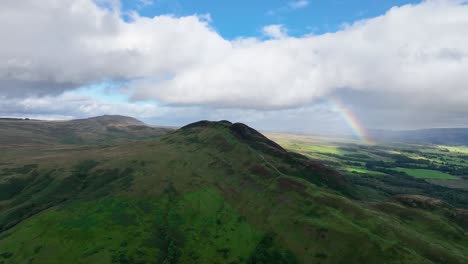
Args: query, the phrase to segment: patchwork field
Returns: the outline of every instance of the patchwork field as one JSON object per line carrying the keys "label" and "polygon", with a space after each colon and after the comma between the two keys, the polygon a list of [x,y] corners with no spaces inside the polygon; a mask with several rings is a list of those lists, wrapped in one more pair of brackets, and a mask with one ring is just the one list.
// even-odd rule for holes
{"label": "patchwork field", "polygon": [[[367,187],[377,188],[383,188],[390,194],[404,193],[410,190],[420,193],[429,194],[439,187],[464,190],[468,189],[468,146],[462,146],[399,144],[365,144],[359,141],[350,139],[331,138],[269,133],[268,136],[290,151],[298,152],[313,159],[321,161],[349,176],[357,183]],[[404,188],[410,184],[418,184],[418,190]],[[447,190],[443,190],[440,198],[448,197]]]}

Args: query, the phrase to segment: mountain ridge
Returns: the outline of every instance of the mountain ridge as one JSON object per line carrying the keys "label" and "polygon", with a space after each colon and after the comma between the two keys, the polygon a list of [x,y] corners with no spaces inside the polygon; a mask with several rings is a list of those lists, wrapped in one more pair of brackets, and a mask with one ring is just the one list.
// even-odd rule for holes
{"label": "mountain ridge", "polygon": [[27,142],[34,144],[106,144],[120,142],[139,140],[150,137],[156,137],[167,133],[174,130],[169,128],[155,127],[151,127],[140,121],[131,117],[116,115],[105,115],[103,116],[81,119],[58,121],[33,120],[19,119],[0,119],[0,144],[14,144]]}

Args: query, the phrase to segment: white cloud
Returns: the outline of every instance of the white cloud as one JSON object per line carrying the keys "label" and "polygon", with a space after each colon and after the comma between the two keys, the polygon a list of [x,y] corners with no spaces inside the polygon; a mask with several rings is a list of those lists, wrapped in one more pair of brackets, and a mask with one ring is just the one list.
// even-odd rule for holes
{"label": "white cloud", "polygon": [[46,96],[35,96],[24,98],[10,98],[0,97],[0,116],[28,117],[33,118],[50,119],[51,116],[54,119],[68,119],[109,114],[119,114],[131,116],[136,116],[140,118],[156,118],[165,114],[167,108],[158,106],[153,104],[137,104],[118,102],[107,102],[85,95],[70,91],[59,95],[54,96],[50,95]]}
{"label": "white cloud", "polygon": [[272,24],[274,25],[269,25],[262,28],[262,31],[265,36],[275,39],[280,39],[288,37],[287,30],[283,25],[276,24]]}
{"label": "white cloud", "polygon": [[453,0],[432,0],[418,4],[392,8],[384,15],[345,26],[338,32],[314,36],[288,37],[284,28],[278,25],[267,26],[262,31],[272,39],[248,39],[226,40],[210,27],[209,20],[196,16],[176,17],[167,15],[151,18],[141,17],[135,12],[130,23],[121,18],[118,2],[107,0],[100,2],[113,3],[113,8],[101,8],[90,0],[26,0],[20,1],[4,0],[0,12],[0,96],[7,98],[26,96],[36,99],[48,95],[53,96],[82,85],[110,79],[127,80],[129,92],[135,100],[152,99],[170,105],[206,105],[223,108],[266,109],[293,108],[309,104],[324,97],[344,90],[375,95],[380,97],[365,97],[368,102],[383,98],[400,103],[399,109],[425,109],[436,106],[439,112],[461,111],[468,114],[468,10],[467,1]]}
{"label": "white cloud", "polygon": [[419,5],[409,5],[393,9],[383,16],[346,26],[339,32],[316,36],[310,36],[299,38],[286,38],[253,42],[249,45],[228,48],[219,59],[188,68],[173,77],[157,83],[151,82],[141,82],[135,86],[137,98],[151,96],[168,103],[229,105],[235,107],[270,108],[293,107],[310,102],[340,89],[363,90],[377,90],[390,96],[415,98],[413,104],[422,108],[427,107],[436,100],[443,107],[465,106],[468,102],[468,76],[464,73],[468,72],[468,6],[452,1],[430,1]]}
{"label": "white cloud", "polygon": [[299,9],[307,7],[309,5],[309,1],[305,0],[300,0],[296,1],[293,1],[289,3],[289,6],[293,9]]}
{"label": "white cloud", "polygon": [[[128,79],[146,76],[161,78],[175,74],[181,70],[207,60],[212,60],[219,56],[219,52],[232,45],[217,34],[207,25],[206,17],[189,16],[180,18],[169,16],[160,16],[150,19],[133,14],[133,22],[127,23],[121,19],[119,11],[115,9],[100,8],[91,0],[46,0],[39,2],[31,0],[7,1],[0,10],[0,33],[3,37],[0,46],[0,81],[16,82],[29,87],[28,83],[45,82],[55,85],[78,86],[104,79],[115,78]],[[2,92],[7,93],[16,87],[2,87]]]}

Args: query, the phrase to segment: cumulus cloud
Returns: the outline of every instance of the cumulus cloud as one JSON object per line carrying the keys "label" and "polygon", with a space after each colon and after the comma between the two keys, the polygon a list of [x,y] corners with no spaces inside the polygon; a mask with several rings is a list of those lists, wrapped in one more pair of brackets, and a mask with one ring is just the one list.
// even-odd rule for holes
{"label": "cumulus cloud", "polygon": [[192,104],[221,104],[236,107],[269,108],[287,108],[312,102],[339,89],[364,90],[377,90],[392,96],[413,98],[413,106],[427,107],[436,99],[442,107],[465,106],[468,102],[468,76],[464,73],[468,72],[468,6],[458,1],[430,1],[417,5],[408,5],[392,9],[383,16],[347,25],[339,32],[322,35],[297,38],[285,38],[253,42],[249,45],[233,46],[217,60],[191,67],[170,78],[151,84],[144,83],[136,89],[137,99],[152,96],[169,103]]}
{"label": "cumulus cloud", "polygon": [[156,118],[165,114],[168,109],[164,107],[160,107],[153,104],[137,104],[118,102],[109,102],[97,99],[91,96],[78,93],[72,91],[68,91],[58,95],[33,96],[22,98],[7,98],[0,95],[0,116],[39,118],[44,119],[69,119],[109,114],[116,114],[132,116],[136,116],[140,118]]}
{"label": "cumulus cloud", "polygon": [[[183,69],[219,56],[217,50],[225,49],[230,43],[211,30],[205,19],[194,16],[178,18],[170,16],[160,16],[153,18],[143,18],[133,13],[131,22],[124,21],[118,8],[109,9],[102,5],[104,1],[99,5],[89,0],[46,0],[38,2],[33,0],[15,1],[7,0],[0,10],[0,34],[5,37],[0,45],[0,80],[29,87],[37,83],[48,83],[50,87],[60,86],[75,87],[105,79],[130,79],[144,77],[164,78],[176,74]],[[1,88],[1,93],[8,95],[17,87],[8,85]]]}
{"label": "cumulus cloud", "polygon": [[286,28],[282,25],[276,24],[272,24],[274,25],[269,25],[262,28],[262,31],[265,36],[275,39],[280,39],[285,38],[288,36]]}
{"label": "cumulus cloud", "polygon": [[[57,96],[80,86],[106,80],[124,80],[133,100],[153,100],[169,105],[199,105],[217,108],[234,108],[267,110],[296,108],[316,102],[327,96],[349,90],[354,94],[367,94],[366,101],[392,101],[401,109],[423,110],[435,106],[439,112],[468,112],[468,15],[467,0],[429,0],[419,4],[394,7],[382,16],[343,26],[340,31],[316,36],[290,37],[283,26],[272,25],[262,28],[267,40],[253,38],[247,39],[226,40],[211,27],[210,21],[200,16],[175,17],[168,15],[157,16],[153,18],[141,17],[135,11],[125,21],[117,0],[62,0],[24,1],[4,0],[0,12],[0,33],[3,37],[0,46],[0,95],[4,98]],[[308,1],[295,1],[295,7],[302,7]],[[360,100],[348,100],[350,104],[360,105]]]}

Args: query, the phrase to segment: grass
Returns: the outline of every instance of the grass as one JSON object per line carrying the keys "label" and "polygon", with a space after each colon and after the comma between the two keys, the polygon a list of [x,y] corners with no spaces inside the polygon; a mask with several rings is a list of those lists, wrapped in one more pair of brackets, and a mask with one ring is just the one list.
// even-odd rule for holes
{"label": "grass", "polygon": [[365,174],[380,175],[385,176],[386,174],[380,172],[368,170],[361,167],[347,167],[344,169],[348,172],[360,174]]}
{"label": "grass", "polygon": [[165,196],[158,199],[139,199],[120,197],[111,197],[91,202],[73,203],[60,210],[49,210],[32,219],[25,222],[10,235],[7,241],[2,242],[2,250],[12,254],[10,260],[16,263],[27,263],[31,258],[40,263],[72,263],[78,259],[83,262],[90,262],[108,263],[114,260],[121,263],[125,260],[129,263],[149,263],[158,258],[161,263],[170,258],[178,259],[182,263],[228,263],[245,259],[253,253],[263,234],[250,225],[214,190],[205,189],[178,197]]}
{"label": "grass", "polygon": [[[55,171],[50,176],[56,186],[62,186],[70,178],[76,180],[80,188],[69,192],[50,207],[28,217],[0,234],[0,263],[186,263],[296,263],[383,263],[428,263],[432,262],[465,263],[468,259],[468,238],[463,235],[463,227],[447,214],[406,207],[396,203],[376,201],[372,203],[347,198],[337,190],[320,184],[320,180],[334,182],[333,173],[312,162],[309,168],[299,160],[271,150],[262,150],[234,135],[226,125],[213,127],[184,130],[152,140],[123,145],[75,150],[52,151],[46,155],[26,151],[21,160],[35,160],[27,163],[4,165],[7,173],[21,173],[25,164],[37,164],[39,173],[49,170]],[[373,149],[362,149],[354,145],[345,145],[349,150],[337,149],[343,145],[331,145],[327,142],[322,144],[329,153],[319,153],[339,162],[341,156],[330,151],[359,154],[347,157],[357,160],[366,158],[365,154]],[[32,187],[40,189],[38,184],[23,187],[23,183],[0,204],[0,214],[11,206],[10,195],[26,201]],[[356,166],[339,163],[341,167],[359,169],[365,174],[364,165]],[[0,156],[0,162],[14,163],[14,157],[5,158]],[[29,201],[39,204],[44,202],[37,197]],[[52,188],[60,194],[65,191],[60,188]]]}
{"label": "grass", "polygon": [[439,149],[446,149],[450,151],[451,152],[459,153],[464,154],[468,154],[468,147],[466,146],[438,146]]}
{"label": "grass", "polygon": [[397,168],[394,170],[401,172],[403,172],[411,176],[422,179],[440,179],[453,180],[457,180],[458,178],[452,175],[442,172],[433,170],[423,169],[415,169],[401,168]]}
{"label": "grass", "polygon": [[268,134],[268,136],[287,149],[303,153],[311,152],[333,154],[340,154],[341,152],[337,147],[337,146],[331,143],[329,144],[321,140],[314,138],[304,136],[281,134]]}
{"label": "grass", "polygon": [[[460,155],[468,153],[468,147],[460,146],[443,146],[402,144],[396,145],[377,145],[369,146],[353,142],[328,139],[325,141],[319,138],[282,134],[272,134],[271,137],[278,141],[283,147],[291,151],[299,152],[313,159],[319,160],[341,171],[350,175],[363,175],[367,174],[378,175],[386,175],[392,172],[377,169],[374,167],[380,167],[384,169],[393,169],[396,171],[404,171],[409,175],[419,178],[432,179],[443,179],[458,180],[459,178],[448,173],[437,170],[438,167],[446,171],[447,166],[454,170],[468,170],[468,162],[464,162]],[[398,162],[406,162],[406,165],[414,169],[398,169]],[[377,164],[373,167],[367,167],[366,164]],[[459,172],[455,175],[464,175]]]}
{"label": "grass", "polygon": [[286,148],[288,148],[294,151],[301,152],[315,152],[320,153],[337,154],[337,155],[341,153],[337,148],[332,146],[326,145],[310,145],[294,143],[295,144],[287,145],[286,144]]}

